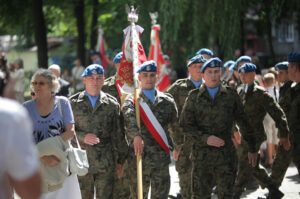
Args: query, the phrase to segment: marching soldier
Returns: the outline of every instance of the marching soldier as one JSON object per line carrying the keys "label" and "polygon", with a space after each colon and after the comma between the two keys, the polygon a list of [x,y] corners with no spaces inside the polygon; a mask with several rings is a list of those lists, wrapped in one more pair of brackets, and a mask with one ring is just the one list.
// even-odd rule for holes
{"label": "marching soldier", "polygon": [[[211,198],[212,189],[216,182],[218,189],[218,198],[227,199],[232,198],[232,191],[236,175],[236,157],[235,148],[231,140],[231,129],[235,121],[241,126],[241,132],[245,137],[249,145],[249,163],[255,167],[257,155],[252,129],[248,121],[241,101],[235,90],[221,85],[220,79],[221,73],[221,60],[218,58],[213,58],[206,61],[201,69],[202,77],[205,82],[197,89],[192,90],[189,94],[184,105],[180,118],[180,123],[186,136],[190,138],[193,142],[192,151],[192,160],[193,164],[192,175],[192,199],[206,199]],[[176,145],[184,144],[175,142]]]}
{"label": "marching soldier", "polygon": [[291,80],[292,80],[297,83],[296,84],[291,90],[291,96],[292,102],[291,100],[290,110],[288,118],[290,128],[293,135],[293,139],[292,142],[293,146],[293,150],[292,155],[293,161],[297,168],[299,177],[300,177],[300,159],[299,155],[300,151],[300,116],[299,118],[300,112],[300,60],[300,52],[296,52],[294,53],[290,53],[288,56],[289,67],[288,68],[288,74]]}
{"label": "marching soldier", "polygon": [[[125,131],[130,147],[128,157],[128,162],[130,173],[130,189],[132,198],[137,198],[137,176],[136,155],[141,154],[143,171],[142,177],[143,181],[143,199],[147,198],[150,185],[151,185],[151,199],[157,199],[168,198],[168,195],[170,187],[170,176],[169,172],[170,154],[170,148],[172,148],[172,142],[170,138],[170,132],[175,130],[178,125],[177,118],[177,109],[173,98],[169,94],[165,94],[155,89],[155,84],[157,80],[157,64],[153,61],[146,61],[140,66],[138,78],[142,89],[140,93],[140,99],[138,100],[131,95],[126,98],[123,107],[123,113],[125,122]],[[135,103],[139,103],[141,116],[141,132],[137,125],[136,116]]]}
{"label": "marching soldier", "polygon": [[[245,63],[240,67],[238,71],[240,76],[241,82],[245,85],[239,88],[238,92],[243,101],[246,113],[251,123],[252,128],[254,129],[256,141],[256,149],[258,150],[261,144],[266,140],[266,136],[263,124],[263,120],[267,112],[276,123],[276,125],[279,130],[280,138],[280,143],[286,148],[290,147],[288,145],[287,139],[289,132],[285,115],[281,108],[275,101],[268,93],[265,89],[257,85],[255,81],[255,74],[256,66],[251,63]],[[259,167],[259,160],[256,166],[252,168],[248,165],[247,156],[248,146],[243,137],[242,136],[242,141],[238,148],[238,173],[234,189],[234,198],[240,198],[241,195],[249,179],[249,176],[253,175],[259,182],[263,188],[267,187],[272,194],[280,198],[284,195],[279,191],[276,187],[272,186],[266,186],[270,184],[270,180],[265,170]]]}
{"label": "marching soldier", "polygon": [[[116,85],[116,81],[117,73],[116,74],[111,77],[107,78],[104,82],[104,84],[102,88],[102,91],[108,93],[117,99],[120,104],[121,104],[120,96],[117,89]],[[118,73],[119,66],[120,68],[120,63],[123,53],[124,52],[120,52],[114,57],[113,61],[117,71]]]}
{"label": "marching soldier", "polygon": [[[123,174],[122,176],[117,174],[115,177],[115,180],[113,192],[113,198],[116,199],[126,199],[130,198],[130,190],[128,180],[128,165],[126,160],[123,167],[124,171],[119,174]],[[111,95],[116,98],[119,104],[121,104],[120,96],[116,85],[116,80],[117,74],[115,74],[115,75],[105,80],[102,89],[102,91]],[[119,52],[114,58],[113,61],[117,71],[118,71],[123,53]],[[124,120],[121,111],[121,126],[122,134],[124,134]]]}
{"label": "marching soldier", "polygon": [[[278,77],[279,81],[284,83],[280,89],[279,102],[287,116],[290,129],[289,139],[291,143],[291,148],[287,151],[283,146],[279,145],[272,169],[271,179],[272,181],[272,185],[279,188],[281,184],[287,170],[292,160],[296,166],[298,170],[298,176],[300,173],[300,160],[299,156],[300,150],[299,138],[300,140],[299,131],[300,127],[299,123],[300,88],[299,84],[300,80],[300,53],[290,53],[288,56],[288,62],[282,62],[275,65],[276,70],[278,70]],[[266,198],[274,198],[274,197],[271,191]],[[296,85],[291,86],[295,80]]]}
{"label": "marching soldier", "polygon": [[[75,129],[83,148],[87,150],[87,153],[90,167],[88,175],[79,178],[81,191],[83,198],[90,199],[94,199],[94,186],[96,191],[96,198],[111,199],[113,191],[113,183],[116,167],[115,162],[117,163],[117,170],[121,172],[127,153],[128,149],[124,135],[121,130],[120,123],[120,106],[114,97],[101,91],[102,86],[104,82],[104,71],[102,66],[97,64],[92,64],[86,68],[82,75],[85,86],[85,90],[70,97],[71,104],[75,120]],[[114,156],[114,151],[117,151],[118,159],[115,161]]]}
{"label": "marching soldier", "polygon": [[[177,80],[167,91],[169,93],[173,96],[177,106],[179,115],[181,113],[185,100],[191,90],[198,88],[202,84],[202,79],[200,71],[205,61],[206,61],[202,55],[196,55],[189,61],[187,65],[190,76],[189,78],[181,79]],[[187,199],[191,199],[191,178],[192,164],[190,159],[191,147],[191,141],[186,136],[183,146],[179,150],[175,145],[175,150],[173,151],[173,155],[175,160],[175,164],[177,172],[178,172],[179,178],[180,191],[182,198]],[[180,154],[177,152],[180,151]]]}
{"label": "marching soldier", "polygon": [[245,56],[241,56],[237,59],[233,68],[233,72],[234,80],[236,81],[232,86],[237,89],[241,84],[241,82],[239,78],[239,75],[238,70],[243,64],[247,63],[251,63],[252,61],[251,57],[244,55]]}

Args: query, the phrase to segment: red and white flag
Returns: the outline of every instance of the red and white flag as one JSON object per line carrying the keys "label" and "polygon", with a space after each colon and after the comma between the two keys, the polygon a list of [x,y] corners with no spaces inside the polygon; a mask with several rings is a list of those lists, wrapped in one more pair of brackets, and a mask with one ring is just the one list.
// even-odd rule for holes
{"label": "red and white flag", "polygon": [[[116,84],[119,91],[119,95],[121,96],[122,94],[120,90],[121,88],[123,92],[130,93],[134,93],[134,88],[133,83],[134,85],[133,70],[133,54],[131,36],[131,28],[129,25],[127,28],[123,30],[123,31],[125,35],[125,39],[123,45],[123,55],[120,62],[120,67],[117,74]],[[138,66],[140,66],[143,62],[147,61],[143,46],[142,45],[139,37],[142,32],[143,32],[143,28],[137,25],[135,26],[138,34],[138,43],[137,41],[138,49]]]}
{"label": "red and white flag", "polygon": [[158,68],[157,72],[158,76],[157,86],[159,90],[163,92],[167,90],[167,89],[171,84],[170,79],[167,73],[164,57],[163,59],[163,53],[161,47],[159,36],[160,25],[155,25],[152,27],[151,34],[151,43],[149,55],[149,60],[154,60],[157,64]]}
{"label": "red and white flag", "polygon": [[103,68],[106,69],[108,63],[106,58],[105,51],[105,45],[104,36],[103,38],[104,33],[102,29],[100,27],[98,30],[98,36],[97,47],[97,51],[100,52],[100,57],[102,64]]}

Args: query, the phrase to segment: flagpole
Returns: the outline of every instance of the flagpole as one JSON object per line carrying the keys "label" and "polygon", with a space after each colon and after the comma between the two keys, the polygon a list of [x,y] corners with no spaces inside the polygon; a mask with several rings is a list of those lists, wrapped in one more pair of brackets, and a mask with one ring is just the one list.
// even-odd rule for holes
{"label": "flagpole", "polygon": [[[139,92],[139,84],[136,71],[137,71],[139,62],[138,59],[138,39],[139,35],[137,33],[135,23],[136,23],[138,19],[138,15],[136,14],[133,6],[131,6],[131,11],[128,15],[128,19],[131,23],[131,37],[132,45],[133,65],[133,71],[134,89],[134,93],[136,101],[135,105],[137,126],[139,126],[138,127],[141,134],[140,110],[139,107],[139,99],[140,101]],[[142,172],[142,161],[141,154],[137,154],[137,171],[138,199],[143,199],[143,193]]]}

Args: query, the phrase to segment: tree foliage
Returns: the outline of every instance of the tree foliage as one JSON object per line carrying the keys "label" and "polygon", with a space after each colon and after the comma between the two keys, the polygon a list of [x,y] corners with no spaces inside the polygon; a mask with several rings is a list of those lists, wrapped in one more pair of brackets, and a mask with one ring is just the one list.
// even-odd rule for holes
{"label": "tree foliage", "polygon": [[[124,37],[123,30],[130,24],[127,20],[127,14],[125,10],[125,4],[133,5],[139,8],[139,19],[138,24],[144,28],[144,32],[141,36],[141,40],[147,54],[150,43],[151,20],[148,12],[159,12],[158,22],[161,26],[160,36],[162,46],[164,53],[171,55],[175,65],[179,67],[184,64],[188,55],[192,55],[200,48],[204,47],[211,48],[219,56],[223,59],[234,59],[234,51],[239,48],[243,53],[243,49],[246,33],[253,30],[246,29],[245,24],[251,23],[258,28],[256,33],[270,39],[271,23],[278,22],[283,18],[290,19],[296,15],[299,30],[300,24],[300,5],[297,0],[212,0],[208,1],[200,0],[196,1],[190,0],[103,0],[82,0],[84,7],[84,46],[86,53],[91,48],[95,48],[95,30],[96,32],[100,25],[103,29],[107,47],[111,49],[121,49]],[[19,35],[23,45],[29,46],[35,43],[34,37],[31,0],[0,0],[4,1],[0,7],[0,34]],[[43,12],[45,17],[47,32],[47,36],[72,36],[76,37],[80,36],[79,31],[76,26],[76,17],[74,12],[77,0],[43,0]],[[255,20],[246,16],[250,9],[253,15],[258,16]]]}

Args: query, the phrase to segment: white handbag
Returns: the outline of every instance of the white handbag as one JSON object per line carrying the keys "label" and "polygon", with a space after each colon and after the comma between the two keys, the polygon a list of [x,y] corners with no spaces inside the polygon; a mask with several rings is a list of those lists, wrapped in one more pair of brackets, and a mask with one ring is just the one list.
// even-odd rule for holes
{"label": "white handbag", "polygon": [[75,137],[77,144],[78,148],[74,148],[69,141],[69,147],[70,145],[68,156],[70,168],[70,172],[73,173],[77,174],[78,176],[82,176],[87,175],[89,166],[87,154],[85,150],[81,149],[81,148],[75,132]]}
{"label": "white handbag", "polygon": [[[88,172],[89,165],[86,150],[82,150],[75,132],[75,137],[77,144],[78,148],[74,148],[70,142],[68,142],[68,156],[70,171],[72,174],[76,174],[79,176],[83,176],[87,174]],[[61,116],[63,119],[63,115],[61,107],[60,99],[58,99],[58,108]]]}

